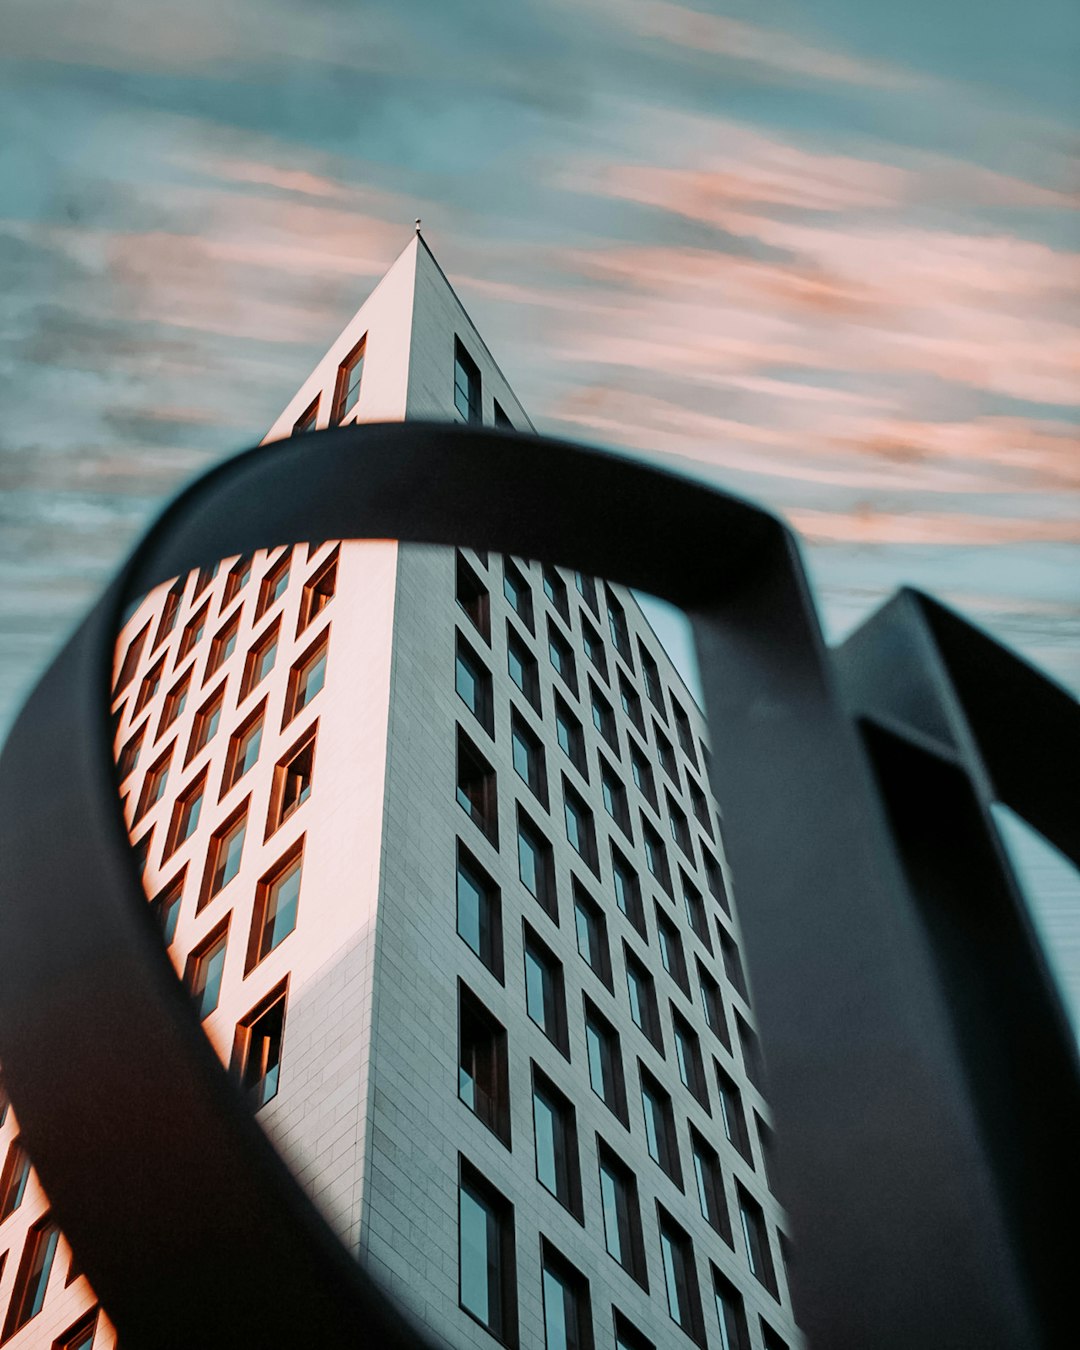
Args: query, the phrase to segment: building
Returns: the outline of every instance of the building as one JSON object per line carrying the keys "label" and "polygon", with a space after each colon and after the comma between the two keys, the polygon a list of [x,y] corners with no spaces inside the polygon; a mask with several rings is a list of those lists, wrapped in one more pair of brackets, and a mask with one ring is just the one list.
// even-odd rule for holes
{"label": "building", "polygon": [[[124,808],[150,900],[208,1035],[300,1179],[347,1245],[435,1338],[451,1347],[634,1350],[685,1345],[767,1350],[799,1344],[788,1297],[782,1215],[767,1186],[768,1116],[715,809],[706,783],[707,733],[702,716],[628,590],[524,559],[386,542],[310,541],[231,560],[157,589],[132,614],[119,638],[114,708]],[[430,417],[530,427],[528,419],[422,238],[414,238],[272,427],[269,440],[340,422]],[[0,1343],[13,1350],[112,1346],[112,1332],[53,1224],[8,1112],[0,1136]]]}

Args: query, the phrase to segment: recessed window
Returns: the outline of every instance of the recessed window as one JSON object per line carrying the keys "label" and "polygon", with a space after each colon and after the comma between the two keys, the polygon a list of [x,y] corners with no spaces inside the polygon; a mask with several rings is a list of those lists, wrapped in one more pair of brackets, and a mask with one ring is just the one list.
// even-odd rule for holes
{"label": "recessed window", "polygon": [[592,1001],[585,996],[584,1008],[587,1058],[590,1084],[594,1092],[623,1123],[627,1124],[627,1112],[621,1053],[617,1032]]}
{"label": "recessed window", "polygon": [[618,733],[614,712],[609,702],[600,692],[591,679],[589,683],[591,716],[594,725],[612,749],[618,754]]}
{"label": "recessed window", "polygon": [[600,755],[601,779],[601,789],[604,806],[608,814],[628,838],[632,839],[630,812],[626,789],[619,775],[604,758]]}
{"label": "recessed window", "polygon": [[526,1010],[529,1017],[564,1055],[569,1055],[563,970],[561,964],[549,948],[526,922],[524,926],[524,965]]}
{"label": "recessed window", "polygon": [[227,623],[215,636],[212,640],[204,680],[208,680],[234,652],[236,648],[240,622],[239,613]]}
{"label": "recessed window", "polygon": [[686,1020],[672,1004],[671,1009],[673,1035],[677,1064],[681,1082],[708,1112],[709,1097],[698,1035]]}
{"label": "recessed window", "polygon": [[636,872],[616,846],[612,845],[611,849],[613,882],[616,900],[619,909],[629,920],[641,935],[647,939],[647,930],[639,878]]}
{"label": "recessed window", "polygon": [[317,428],[320,398],[317,394],[315,398],[311,403],[297,419],[294,423],[292,432],[293,436],[309,433]]}
{"label": "recessed window", "polygon": [[185,576],[176,580],[170,588],[165,597],[163,609],[153,644],[155,648],[174,630],[182,600],[187,578]]}
{"label": "recessed window", "polygon": [[639,1062],[641,1096],[648,1154],[680,1188],[682,1184],[681,1167],[676,1137],[673,1111],[670,1096],[648,1070]]}
{"label": "recessed window", "polygon": [[339,366],[335,384],[335,394],[331,420],[338,424],[355,409],[359,401],[363,371],[366,346],[366,333]]}
{"label": "recessed window", "polygon": [[516,710],[511,709],[511,737],[512,763],[517,774],[526,784],[545,808],[547,807],[547,786],[543,745]]}
{"label": "recessed window", "polygon": [[712,952],[712,944],[704,902],[700,892],[680,869],[679,878],[683,896],[684,906],[691,929],[708,951]]}
{"label": "recessed window", "polygon": [[699,1206],[703,1217],[729,1246],[733,1246],[731,1225],[724,1188],[723,1174],[719,1157],[715,1149],[692,1124],[690,1130],[691,1151]]}
{"label": "recessed window", "polygon": [[271,1100],[278,1092],[286,1003],[286,989],[281,985],[245,1017],[236,1028],[233,1053],[233,1065],[243,1091],[253,1110],[257,1110]]}
{"label": "recessed window", "polygon": [[290,818],[311,796],[317,725],[311,728],[300,741],[293,746],[275,767],[271,791],[266,833],[266,839]]}
{"label": "recessed window", "polygon": [[9,1146],[0,1182],[0,1223],[5,1220],[20,1206],[25,1193],[31,1170],[30,1158],[19,1139],[14,1139]]}
{"label": "recessed window", "polygon": [[513,1208],[464,1158],[460,1158],[458,1267],[459,1267],[459,1306],[506,1346],[517,1345],[516,1282]]}
{"label": "recessed window", "polygon": [[508,557],[503,558],[503,586],[504,596],[527,629],[535,633],[532,591],[530,584],[516,564]]}
{"label": "recessed window", "polygon": [[510,1143],[510,1104],[506,1030],[467,987],[459,981],[459,1060],[458,1093],[460,1099],[487,1127],[509,1147]]}
{"label": "recessed window", "polygon": [[459,841],[456,880],[457,916],[457,931],[470,948],[501,982],[503,978],[503,954],[500,893],[494,882]]}
{"label": "recessed window", "polygon": [[620,700],[623,710],[644,735],[645,726],[640,697],[626,676],[620,672],[619,677],[619,686]]}
{"label": "recessed window", "polygon": [[[96,1333],[99,1310],[95,1307],[82,1317],[71,1327],[53,1342],[52,1350],[92,1350]],[[73,1277],[69,1274],[67,1284],[73,1283]]]}
{"label": "recessed window", "polygon": [[249,972],[283,941],[296,927],[302,870],[302,838],[285,859],[276,865],[275,869],[260,881],[257,891],[248,946],[245,975]]}
{"label": "recessed window", "polygon": [[268,630],[261,634],[248,652],[246,659],[240,694],[241,702],[273,669],[276,659],[280,621],[275,621]]}
{"label": "recessed window", "polygon": [[656,919],[658,940],[662,962],[666,971],[689,997],[690,991],[689,979],[681,936],[676,926],[661,909],[657,906]]}
{"label": "recessed window", "polygon": [[745,1000],[748,996],[746,981],[737,943],[722,925],[718,923],[717,928],[725,974],[734,988]]}
{"label": "recessed window", "polygon": [[222,797],[253,767],[259,757],[264,719],[265,701],[255,712],[244,721],[230,739],[221,792]]}
{"label": "recessed window", "polygon": [[4,1325],[2,1339],[6,1341],[41,1311],[61,1231],[50,1216],[46,1216],[33,1226],[27,1234]]}
{"label": "recessed window", "polygon": [[687,785],[693,813],[710,838],[715,838],[707,799],[705,794],[697,784],[687,775]]}
{"label": "recessed window", "polygon": [[199,906],[200,910],[223,889],[239,873],[247,822],[247,801],[236,813],[212,835],[208,852]]}
{"label": "recessed window", "polygon": [[694,767],[698,767],[696,747],[689,718],[686,712],[673,696],[672,698],[672,712],[680,745],[687,758]]}
{"label": "recessed window", "polygon": [[593,1350],[592,1319],[588,1280],[555,1250],[547,1240],[541,1238],[542,1267],[542,1284],[545,1336],[544,1350]]}
{"label": "recessed window", "polygon": [[603,643],[599,633],[587,619],[583,616],[581,620],[582,645],[588,660],[604,679],[607,680],[607,658]]}
{"label": "recessed window", "polygon": [[158,758],[146,773],[139,799],[135,818],[136,822],[159,801],[165,794],[175,741]]}
{"label": "recessed window", "polygon": [[759,1314],[759,1319],[762,1335],[763,1350],[789,1350],[788,1344]]}
{"label": "recessed window", "polygon": [[144,726],[124,744],[117,761],[119,778],[122,781],[137,767],[144,739],[146,727]]}
{"label": "recessed window", "polygon": [[168,857],[194,834],[200,819],[203,802],[205,797],[206,775],[204,771],[194,782],[184,789],[175,803],[169,829],[164,856]]}
{"label": "recessed window", "polygon": [[721,1350],[751,1350],[751,1345],[743,1298],[731,1281],[712,1265],[711,1270],[714,1287],[714,1303],[720,1331]]}
{"label": "recessed window", "polygon": [[339,552],[335,549],[303,587],[300,600],[297,634],[302,633],[327,606],[335,595]]}
{"label": "recessed window", "polygon": [[657,663],[639,640],[638,645],[638,652],[646,693],[650,701],[664,717],[665,715],[663,689]]}
{"label": "recessed window", "polygon": [[160,687],[164,666],[164,658],[160,658],[143,678],[133,715],[137,715],[156,695]]}
{"label": "recessed window", "polygon": [[706,1345],[705,1332],[692,1243],[689,1236],[663,1207],[658,1205],[660,1245],[669,1313],[678,1326],[699,1345]]}
{"label": "recessed window", "polygon": [[602,1214],[606,1250],[643,1288],[648,1289],[645,1255],[641,1227],[637,1182],[633,1173],[613,1150],[597,1136],[597,1143]]}
{"label": "recessed window", "polygon": [[632,776],[637,787],[649,803],[656,809],[657,805],[657,796],[654,776],[651,767],[645,754],[640,748],[636,746],[631,737],[629,750]]}
{"label": "recessed window", "polygon": [[533,1081],[533,1119],[537,1180],[581,1222],[583,1215],[575,1111],[569,1100],[534,1063],[532,1067]]}
{"label": "recessed window", "polygon": [[459,339],[455,337],[454,383],[454,405],[458,414],[467,423],[474,424],[483,423],[482,411],[481,378],[479,369]]}
{"label": "recessed window", "polygon": [[200,567],[196,575],[192,593],[192,602],[194,602],[210,584],[218,572],[220,563],[216,563],[210,566]]}
{"label": "recessed window", "polygon": [[252,558],[248,556],[241,556],[235,563],[227,575],[223,594],[222,607],[227,606],[248,583],[252,573]]}
{"label": "recessed window", "polygon": [[152,828],[131,845],[136,866],[141,876],[145,874],[148,863],[153,834]]}
{"label": "recessed window", "polygon": [[670,794],[665,793],[671,837],[686,856],[693,862],[693,849],[688,820],[685,813],[672,798]]}
{"label": "recessed window", "polygon": [[214,930],[188,958],[186,973],[186,980],[198,1019],[203,1020],[216,1009],[219,1001],[227,947],[227,920]]}
{"label": "recessed window", "polygon": [[493,423],[496,428],[513,429],[513,423],[496,398],[493,402]]}
{"label": "recessed window", "polygon": [[187,756],[188,762],[205,747],[216,734],[219,728],[224,701],[224,685],[223,683],[199,709],[194,718]]}
{"label": "recessed window", "polygon": [[206,628],[209,610],[209,602],[206,602],[185,626],[177,654],[177,662],[181,661],[202,641]]}
{"label": "recessed window", "polygon": [[696,965],[699,983],[700,999],[706,1022],[710,1030],[730,1052],[731,1046],[722,994],[719,984],[698,959]]}
{"label": "recessed window", "polygon": [[459,727],[457,733],[456,797],[459,804],[473,822],[493,843],[497,843],[497,788],[495,770]]}
{"label": "recessed window", "polygon": [[152,911],[162,933],[164,944],[168,948],[174,941],[183,895],[185,870],[156,896],[152,902]]}
{"label": "recessed window", "polygon": [[173,687],[166,696],[163,705],[162,715],[158,730],[158,737],[164,734],[165,730],[175,721],[185,708],[190,687],[191,679],[190,669]]}
{"label": "recessed window", "polygon": [[265,575],[260,585],[258,601],[255,614],[256,621],[284,596],[287,590],[290,577],[291,550],[287,550],[280,559]]}
{"label": "recessed window", "polygon": [[739,1012],[735,1010],[735,1023],[737,1036],[739,1041],[744,1065],[748,1079],[761,1091],[764,1087],[764,1065],[759,1042],[756,1034]]}
{"label": "recessed window", "polygon": [[670,740],[654,720],[653,728],[657,754],[661,766],[671,779],[678,785],[678,769],[673,745]]}
{"label": "recessed window", "polygon": [[508,625],[507,634],[507,653],[508,671],[514,683],[538,712],[540,711],[540,687],[537,662],[525,644]]}
{"label": "recessed window", "polygon": [[548,624],[548,650],[551,664],[571,691],[577,694],[577,677],[573,651],[570,645],[549,619]]}
{"label": "recessed window", "polygon": [[575,877],[573,883],[576,940],[579,954],[603,983],[612,989],[612,978],[606,920],[602,909],[583,888]]}
{"label": "recessed window", "polygon": [[599,615],[599,610],[595,579],[579,570],[575,570],[574,575],[575,585],[579,593],[595,614]]}
{"label": "recessed window", "polygon": [[656,830],[642,816],[642,839],[647,865],[650,872],[669,894],[671,893],[671,878],[666,847]]}
{"label": "recessed window", "polygon": [[656,1049],[663,1055],[663,1036],[654,979],[645,966],[624,943],[624,955],[629,1002],[632,1020]]}
{"label": "recessed window", "polygon": [[706,849],[702,847],[702,859],[710,893],[726,914],[730,917],[731,913],[722,871],[718,862]]}
{"label": "recessed window", "polygon": [[[775,1160],[775,1149],[773,1132],[755,1109],[753,1113],[761,1152],[763,1174],[771,1189],[774,1176]],[[784,1250],[784,1235],[778,1231],[782,1255],[787,1259]]]}
{"label": "recessed window", "polygon": [[656,1350],[655,1344],[645,1336],[617,1309],[613,1309],[615,1342],[615,1350]]}
{"label": "recessed window", "polygon": [[555,568],[546,564],[542,567],[542,576],[544,593],[553,606],[568,625],[570,621],[570,614],[568,592],[564,581]]}
{"label": "recessed window", "polygon": [[550,843],[518,807],[517,845],[519,878],[526,888],[538,901],[552,919],[558,923],[557,900],[553,857]]}
{"label": "recessed window", "polygon": [[488,591],[459,550],[456,554],[456,596],[457,602],[486,643],[490,643],[490,600]]}
{"label": "recessed window", "polygon": [[715,1066],[719,1109],[726,1138],[746,1161],[752,1163],[752,1155],[741,1091],[733,1078],[717,1062]]}
{"label": "recessed window", "polygon": [[607,614],[610,636],[615,648],[627,663],[632,665],[632,653],[624,608],[614,594],[610,586],[605,586]]}
{"label": "recessed window", "polygon": [[325,683],[328,649],[326,633],[290,670],[283,722],[283,727],[308,706],[322,689]]}
{"label": "recessed window", "polygon": [[585,740],[581,724],[560,695],[555,694],[556,733],[559,746],[584,779],[588,778]]}
{"label": "recessed window", "polygon": [[592,813],[583,799],[563,776],[564,815],[567,839],[589,868],[599,876],[599,870],[597,855],[595,829]]}
{"label": "recessed window", "polygon": [[149,633],[150,626],[149,621],[135,636],[128,645],[113,688],[112,694],[113,700],[128,686],[133,679],[143,652]]}
{"label": "recessed window", "polygon": [[747,1261],[752,1274],[773,1296],[777,1297],[777,1286],[764,1213],[761,1205],[736,1178],[737,1205]]}
{"label": "recessed window", "polygon": [[456,633],[455,688],[458,695],[489,734],[493,734],[493,713],[492,680],[490,672],[461,634]]}

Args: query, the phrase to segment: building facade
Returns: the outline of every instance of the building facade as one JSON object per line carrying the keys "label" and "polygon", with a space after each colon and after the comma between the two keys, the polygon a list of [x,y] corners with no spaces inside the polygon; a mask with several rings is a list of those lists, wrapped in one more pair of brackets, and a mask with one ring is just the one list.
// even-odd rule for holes
{"label": "building facade", "polygon": [[[528,559],[390,542],[316,541],[284,544],[162,585],[133,612],[118,640],[114,709],[123,804],[149,898],[206,1032],[293,1170],[345,1243],[437,1342],[453,1347],[633,1350],[695,1344],[733,1350],[778,1350],[800,1344],[787,1292],[785,1222],[768,1186],[769,1118],[715,805],[708,787],[706,724],[628,590]],[[434,418],[529,428],[531,424],[422,238],[414,238],[272,427],[268,440],[345,422]],[[9,1109],[0,1131],[0,1343],[13,1349],[111,1347],[112,1331],[47,1211]]]}

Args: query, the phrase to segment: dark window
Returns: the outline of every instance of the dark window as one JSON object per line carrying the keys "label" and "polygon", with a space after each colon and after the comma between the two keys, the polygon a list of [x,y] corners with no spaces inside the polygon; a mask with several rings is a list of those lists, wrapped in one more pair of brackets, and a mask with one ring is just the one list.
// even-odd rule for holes
{"label": "dark window", "polygon": [[729,1246],[733,1246],[731,1225],[724,1188],[723,1175],[719,1157],[715,1149],[691,1124],[690,1129],[691,1150],[699,1205],[704,1218]]}
{"label": "dark window", "polygon": [[187,579],[186,576],[176,580],[167,593],[158,627],[155,636],[153,646],[157,647],[167,635],[171,633],[175,627]]}
{"label": "dark window", "polygon": [[632,839],[632,833],[628,798],[625,786],[618,774],[604,758],[600,756],[602,800],[607,813],[628,838]]}
{"label": "dark window", "polygon": [[564,1055],[569,1056],[569,1050],[563,970],[561,964],[550,949],[526,923],[524,927],[524,966],[526,1009],[529,1017]]}
{"label": "dark window", "polygon": [[747,1162],[752,1163],[752,1155],[741,1092],[735,1081],[720,1065],[716,1064],[717,1093],[720,1112],[726,1138]]}
{"label": "dark window", "polygon": [[[95,1307],[86,1314],[53,1342],[52,1350],[92,1350],[97,1327],[99,1310]],[[67,1284],[73,1283],[73,1277],[69,1273]]]}
{"label": "dark window", "polygon": [[691,1026],[672,1004],[671,1010],[673,1034],[677,1064],[681,1081],[705,1109],[709,1111],[709,1097],[699,1039]]}
{"label": "dark window", "polygon": [[216,563],[208,567],[201,567],[197,572],[192,593],[192,601],[198,598],[217,574],[220,564]]}
{"label": "dark window", "polygon": [[234,1047],[234,1066],[242,1088],[253,1109],[257,1110],[271,1100],[278,1092],[286,1003],[285,986],[279,986],[237,1025]]}
{"label": "dark window", "polygon": [[503,979],[501,900],[499,891],[489,876],[459,842],[456,881],[457,911],[457,931],[466,943],[499,980]]}
{"label": "dark window", "polygon": [[655,809],[657,805],[657,797],[654,776],[646,755],[637,747],[631,738],[630,743],[630,759],[632,775],[636,785],[646,799]]}
{"label": "dark window", "polygon": [[194,834],[197,828],[205,795],[206,777],[205,771],[180,794],[174,806],[164,853],[164,857],[168,857]]}
{"label": "dark window", "polygon": [[706,795],[688,775],[687,784],[693,813],[710,838],[714,838],[711,816]]}
{"label": "dark window", "polygon": [[146,729],[144,726],[126,742],[121,751],[117,762],[119,776],[122,781],[137,767]]}
{"label": "dark window", "polygon": [[537,1179],[581,1222],[583,1218],[582,1199],[575,1112],[570,1102],[534,1063],[532,1067],[533,1083],[533,1116]]}
{"label": "dark window", "polygon": [[311,795],[317,723],[287,753],[275,766],[271,790],[266,833],[266,839],[289,819]]}
{"label": "dark window", "polygon": [[647,931],[639,878],[636,872],[613,844],[611,848],[614,891],[618,907],[643,937],[647,938]]}
{"label": "dark window", "polygon": [[542,1237],[542,1285],[545,1334],[545,1350],[593,1350],[592,1319],[588,1280],[570,1264]]}
{"label": "dark window", "polygon": [[551,845],[519,807],[518,812],[517,844],[519,877],[524,885],[557,924],[558,917],[554,867]]}
{"label": "dark window", "polygon": [[496,398],[493,402],[493,423],[496,428],[513,429],[513,423]]}
{"label": "dark window", "polygon": [[317,394],[315,399],[295,421],[293,427],[293,435],[299,435],[314,431],[317,426],[320,398]]}
{"label": "dark window", "polygon": [[692,1340],[703,1347],[706,1343],[706,1339],[692,1242],[689,1236],[662,1207],[658,1205],[660,1245],[669,1312],[672,1318]]}
{"label": "dark window", "polygon": [[276,659],[280,621],[275,621],[268,630],[261,634],[247,653],[240,694],[241,702],[273,669]]}
{"label": "dark window", "polygon": [[135,817],[136,822],[164,796],[167,784],[172,755],[175,745],[175,740],[169,746],[148,770],[144,778]]}
{"label": "dark window", "polygon": [[535,632],[532,590],[529,582],[514,562],[508,557],[503,557],[503,589],[504,595],[522,622],[530,632]]}
{"label": "dark window", "polygon": [[553,606],[566,623],[570,623],[570,612],[567,588],[564,581],[554,567],[545,564],[542,569],[543,587],[545,594]]}
{"label": "dark window", "polygon": [[232,654],[236,647],[240,621],[238,613],[234,618],[225,625],[215,636],[212,640],[204,680],[208,680]]}
{"label": "dark window", "polygon": [[641,1096],[648,1152],[650,1156],[674,1182],[677,1186],[682,1187],[681,1167],[670,1095],[639,1061]]}
{"label": "dark window", "polygon": [[6,1220],[19,1206],[23,1199],[31,1170],[30,1159],[19,1138],[15,1138],[9,1146],[0,1182],[0,1222]]}
{"label": "dark window", "polygon": [[509,1147],[510,1141],[510,1109],[506,1030],[467,987],[459,981],[459,1057],[458,1094],[462,1102]]}
{"label": "dark window", "polygon": [[145,874],[152,842],[153,832],[152,828],[131,846],[134,855],[137,867],[141,875]]}
{"label": "dark window", "polygon": [[720,1332],[721,1350],[751,1350],[751,1345],[743,1298],[731,1281],[715,1268],[711,1267],[714,1289],[714,1301]]}
{"label": "dark window", "polygon": [[246,830],[247,816],[247,800],[236,813],[212,835],[207,855],[203,884],[198,905],[200,910],[230,882],[239,872]]}
{"label": "dark window", "polygon": [[687,918],[691,928],[695,935],[711,953],[712,945],[704,902],[700,892],[680,869],[680,881]]}
{"label": "dark window", "polygon": [[464,1158],[460,1158],[458,1267],[459,1266],[459,1306],[507,1346],[515,1346],[517,1342],[516,1282],[513,1209]]}
{"label": "dark window", "polygon": [[183,895],[184,871],[152,900],[152,910],[161,930],[165,947],[170,946],[175,936]]}
{"label": "dark window", "polygon": [[613,645],[626,662],[632,665],[632,655],[624,608],[613,593],[610,586],[605,586],[606,600],[609,631]]}
{"label": "dark window", "polygon": [[212,740],[219,728],[224,700],[224,684],[198,709],[194,719],[187,757],[188,762]]}
{"label": "dark window", "polygon": [[607,659],[603,644],[599,634],[587,619],[582,617],[581,623],[582,633],[582,644],[586,655],[589,661],[605,680],[607,677]]}
{"label": "dark window", "polygon": [[495,771],[459,727],[457,735],[457,763],[456,796],[459,804],[474,823],[494,844],[497,840],[497,788]]}
{"label": "dark window", "polygon": [[644,684],[647,696],[652,704],[665,717],[663,690],[657,663],[639,640],[638,650]]}
{"label": "dark window", "polygon": [[736,1030],[742,1053],[743,1061],[748,1080],[762,1091],[764,1087],[764,1065],[757,1035],[736,1009],[735,1014]]}
{"label": "dark window", "polygon": [[698,976],[701,1002],[706,1022],[710,1030],[730,1052],[731,1045],[722,995],[719,984],[698,959],[696,963]]}
{"label": "dark window", "polygon": [[746,1000],[748,993],[744,973],[737,944],[735,940],[721,924],[717,926],[722,958],[725,972],[729,981],[739,994]]}
{"label": "dark window", "polygon": [[675,925],[658,906],[656,913],[657,932],[662,962],[666,971],[676,982],[688,996],[691,992],[681,937]]}
{"label": "dark window", "polygon": [[587,894],[575,877],[573,884],[576,940],[579,953],[598,977],[611,989],[612,978],[606,922],[602,908]]}
{"label": "dark window", "polygon": [[301,839],[290,852],[258,885],[248,946],[245,974],[249,972],[283,941],[294,929],[296,924],[302,872]]}
{"label": "dark window", "polygon": [[572,692],[577,693],[577,683],[576,668],[572,648],[553,623],[548,620],[548,650],[551,664]]}
{"label": "dark window", "polygon": [[574,577],[576,589],[595,614],[599,615],[599,610],[595,579],[579,570],[575,570]]}
{"label": "dark window", "polygon": [[222,797],[252,768],[257,761],[260,753],[265,703],[249,716],[241,725],[230,739],[221,792]]}
{"label": "dark window", "polygon": [[613,1309],[615,1341],[615,1350],[656,1350],[655,1344],[645,1336],[617,1309]]}
{"label": "dark window", "polygon": [[341,364],[337,374],[333,409],[331,421],[340,422],[357,406],[360,394],[366,346],[366,333]]}
{"label": "dark window", "polygon": [[248,556],[242,556],[235,562],[226,579],[222,602],[223,607],[229,604],[235,597],[249,582],[252,570],[252,558]]}
{"label": "dark window", "polygon": [[536,659],[508,625],[507,634],[508,671],[512,680],[534,708],[539,712],[541,707],[538,668]]}
{"label": "dark window", "polygon": [[133,679],[144,649],[150,627],[149,621],[135,636],[128,645],[113,688],[112,695],[114,699],[128,686]]}
{"label": "dark window", "polygon": [[645,1254],[641,1226],[637,1183],[633,1173],[612,1149],[597,1136],[601,1201],[606,1250],[643,1288],[648,1289]]}
{"label": "dark window", "polygon": [[482,422],[481,378],[479,369],[459,339],[455,338],[454,385],[454,404],[457,412],[465,422],[474,424]]}
{"label": "dark window", "polygon": [[719,863],[706,849],[702,847],[702,857],[710,893],[726,914],[730,917],[730,907],[722,872]]}
{"label": "dark window", "polygon": [[663,1055],[663,1036],[654,980],[644,965],[624,942],[624,953],[629,1003],[633,1022],[659,1052]]}
{"label": "dark window", "polygon": [[685,813],[672,798],[670,793],[665,793],[671,837],[686,856],[693,861],[693,845],[688,820]]}
{"label": "dark window", "polygon": [[318,642],[303,655],[290,671],[282,726],[284,726],[308,706],[325,685],[328,648],[327,636],[325,632]]}
{"label": "dark window", "polygon": [[642,816],[642,840],[648,868],[650,872],[669,894],[671,893],[671,879],[666,847],[656,830]]}
{"label": "dark window", "polygon": [[748,1264],[752,1274],[773,1296],[777,1297],[777,1286],[764,1213],[760,1204],[736,1178],[736,1191],[740,1222]]}
{"label": "dark window", "polygon": [[158,729],[159,738],[183,711],[186,704],[191,682],[191,671],[189,670],[173,687],[165,697],[161,719]]}
{"label": "dark window", "polygon": [[201,641],[204,635],[209,611],[209,601],[192,617],[185,626],[177,654],[177,662],[182,661]]}
{"label": "dark window", "polygon": [[613,709],[608,701],[600,692],[591,679],[589,682],[591,714],[594,725],[609,745],[618,754],[619,748],[617,726]]}
{"label": "dark window", "polygon": [[679,742],[689,761],[696,767],[698,766],[696,747],[688,715],[678,702],[672,697],[672,710]]}
{"label": "dark window", "polygon": [[490,672],[461,634],[456,633],[455,689],[459,696],[489,734],[493,733],[493,714],[492,681]]}
{"label": "dark window", "polygon": [[164,658],[158,660],[142,680],[139,693],[134,710],[136,716],[156,695],[160,687],[164,664]]}
{"label": "dark window", "polygon": [[556,693],[555,700],[556,731],[559,746],[584,778],[588,778],[585,743],[583,731],[579,721],[562,698]]}
{"label": "dark window", "polygon": [[759,1316],[762,1335],[763,1350],[789,1350],[788,1344],[763,1318]]}
{"label": "dark window", "polygon": [[456,554],[456,600],[486,643],[490,643],[490,603],[488,591],[459,550]]}
{"label": "dark window", "polygon": [[279,560],[264,576],[259,589],[259,596],[255,613],[256,621],[284,596],[288,587],[290,574],[291,550],[287,550]]}
{"label": "dark window", "polygon": [[[757,1111],[753,1111],[761,1152],[763,1173],[767,1183],[771,1186],[775,1165],[774,1142],[773,1132]],[[777,1233],[781,1240],[781,1250],[783,1255],[784,1239],[784,1234]]]}
{"label": "dark window", "polygon": [[304,585],[301,597],[297,630],[298,634],[305,630],[316,617],[325,609],[335,595],[338,561],[338,552],[335,548],[333,553]]}
{"label": "dark window", "polygon": [[512,760],[515,771],[531,790],[546,809],[548,801],[544,751],[541,742],[517,711],[511,709],[511,738]]}
{"label": "dark window", "polygon": [[621,1054],[618,1035],[614,1028],[586,996],[584,1002],[587,1058],[591,1088],[623,1123],[627,1124],[627,1113]]}
{"label": "dark window", "polygon": [[644,716],[642,711],[640,698],[624,674],[620,673],[619,680],[620,701],[625,712],[644,735],[645,729]]}
{"label": "dark window", "polygon": [[37,1222],[28,1232],[11,1296],[3,1330],[3,1340],[7,1340],[41,1311],[60,1235],[59,1228],[49,1215]]}
{"label": "dark window", "polygon": [[227,944],[227,923],[218,926],[188,958],[186,974],[186,981],[198,1016],[201,1021],[216,1009],[220,994]]}
{"label": "dark window", "polygon": [[657,750],[657,756],[663,769],[674,782],[678,785],[679,780],[674,748],[670,740],[661,730],[658,724],[654,720],[653,727]]}
{"label": "dark window", "polygon": [[592,812],[564,775],[563,781],[564,815],[567,838],[589,868],[599,876],[595,830]]}

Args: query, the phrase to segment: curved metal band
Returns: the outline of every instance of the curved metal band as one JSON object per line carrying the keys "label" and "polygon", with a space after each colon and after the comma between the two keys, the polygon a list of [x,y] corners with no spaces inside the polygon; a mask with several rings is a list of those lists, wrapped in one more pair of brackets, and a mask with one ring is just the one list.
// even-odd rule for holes
{"label": "curved metal band", "polygon": [[[779,1188],[801,1244],[793,1278],[798,1313],[814,1343],[830,1347],[976,1345],[988,1350],[1037,1344],[1042,1320],[983,1146],[983,1106],[968,1088],[967,1042],[957,1035],[931,941],[910,890],[910,870],[878,787],[876,764],[850,716],[823,642],[792,535],[763,511],[688,479],[603,453],[532,437],[415,423],[338,429],[254,450],[209,473],[171,505],[31,695],[0,760],[0,1062],[41,1180],[127,1350],[252,1345],[271,1347],[421,1344],[342,1248],[263,1136],[198,1027],[151,921],[127,841],[117,788],[107,710],[114,640],[125,605],[158,582],[210,561],[291,540],[366,537],[475,545],[581,568],[661,595],[691,612],[714,739],[714,786],[723,808],[781,1143]],[[1054,997],[1036,980],[1020,996],[1039,1036],[1061,1037]]]}

